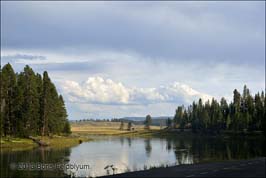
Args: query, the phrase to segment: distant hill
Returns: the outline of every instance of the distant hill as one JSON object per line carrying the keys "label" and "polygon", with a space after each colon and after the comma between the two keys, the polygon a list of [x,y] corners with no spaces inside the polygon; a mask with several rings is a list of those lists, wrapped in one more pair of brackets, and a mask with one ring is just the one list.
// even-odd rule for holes
{"label": "distant hill", "polygon": [[[124,117],[119,119],[122,119],[134,121],[144,121],[145,119],[145,117]],[[173,116],[161,116],[157,117],[152,117],[153,120],[164,119],[169,119],[167,118],[173,119]]]}
{"label": "distant hill", "polygon": [[[114,119],[116,120],[102,119],[90,119],[74,120],[70,121],[73,125],[73,123],[86,124],[91,123],[93,126],[94,122],[96,125],[97,123],[100,124],[104,122],[109,122],[109,123],[125,121],[123,122],[131,122],[136,125],[143,125],[145,120],[145,117],[122,117],[124,118]],[[152,117],[152,124],[150,125],[157,126],[161,126],[159,125],[166,126],[166,122],[168,118],[173,119],[173,116],[160,116],[158,117]]]}

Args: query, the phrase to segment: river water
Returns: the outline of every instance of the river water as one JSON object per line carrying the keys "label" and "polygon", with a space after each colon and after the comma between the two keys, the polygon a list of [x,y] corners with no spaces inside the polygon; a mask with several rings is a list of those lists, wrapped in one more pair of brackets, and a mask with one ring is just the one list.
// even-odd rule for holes
{"label": "river water", "polygon": [[[94,177],[116,173],[148,169],[154,167],[167,166],[185,164],[193,164],[201,162],[207,162],[238,159],[248,159],[263,156],[263,148],[264,140],[256,138],[246,138],[242,137],[232,138],[216,138],[196,136],[197,137],[187,137],[145,138],[107,137],[83,143],[75,147],[58,150],[47,148],[38,148],[31,150],[21,151],[1,150],[1,177],[50,177],[70,175],[74,175],[77,177]],[[64,169],[61,167],[50,167],[52,166],[65,165]]]}

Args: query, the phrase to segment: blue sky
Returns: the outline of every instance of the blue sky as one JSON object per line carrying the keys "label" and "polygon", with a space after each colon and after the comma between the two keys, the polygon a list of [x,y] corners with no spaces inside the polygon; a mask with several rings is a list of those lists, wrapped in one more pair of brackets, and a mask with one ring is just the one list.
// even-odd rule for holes
{"label": "blue sky", "polygon": [[131,116],[160,115],[173,115],[176,107],[181,104],[185,105],[200,97],[206,100],[212,97],[219,99],[222,95],[231,100],[233,88],[241,91],[244,84],[248,85],[252,93],[265,89],[265,2],[188,2],[1,2],[1,54],[2,64],[10,62],[17,71],[21,71],[24,65],[29,64],[36,71],[40,73],[47,70],[58,89],[64,96],[68,110],[69,119],[79,119],[91,117],[101,118]]}

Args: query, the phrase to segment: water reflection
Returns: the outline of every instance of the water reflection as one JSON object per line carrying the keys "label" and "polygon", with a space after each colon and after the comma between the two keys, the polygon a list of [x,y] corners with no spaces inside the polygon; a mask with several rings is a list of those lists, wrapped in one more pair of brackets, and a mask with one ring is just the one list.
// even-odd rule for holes
{"label": "water reflection", "polygon": [[149,157],[150,157],[152,149],[151,142],[151,140],[149,139],[145,139],[144,142],[145,142],[145,146],[146,156]]}
{"label": "water reflection", "polygon": [[58,170],[53,172],[41,171],[12,171],[8,165],[13,162],[35,162],[50,163],[67,162],[71,164],[84,165],[90,165],[90,169],[78,169],[80,170],[71,169],[71,172],[74,172],[76,176],[99,176],[109,174],[140,170],[154,166],[167,165],[191,164],[204,161],[210,161],[238,159],[246,159],[263,156],[263,140],[255,138],[251,139],[243,138],[232,138],[228,139],[199,137],[191,137],[187,138],[183,137],[155,138],[113,138],[109,138],[81,144],[79,146],[69,149],[58,150],[44,149],[37,149],[28,151],[12,152],[1,152],[1,176],[6,177],[46,177],[63,176],[65,172],[70,175],[70,171],[63,172]]}
{"label": "water reflection", "polygon": [[63,170],[59,170],[59,169],[51,171],[35,171],[31,170],[31,171],[18,170],[15,166],[18,166],[18,164],[22,165],[25,163],[29,163],[33,165],[43,163],[41,164],[62,163],[66,163],[68,162],[68,158],[70,154],[70,150],[68,149],[58,150],[54,150],[47,148],[36,148],[36,149],[24,151],[10,151],[5,149],[1,150],[1,177],[8,177],[6,178],[13,177],[52,177],[56,176],[61,177],[65,176],[65,174]]}
{"label": "water reflection", "polygon": [[131,147],[131,138],[129,137],[127,138],[128,144],[128,146]]}
{"label": "water reflection", "polygon": [[124,137],[122,137],[119,139],[122,146],[124,143]]}

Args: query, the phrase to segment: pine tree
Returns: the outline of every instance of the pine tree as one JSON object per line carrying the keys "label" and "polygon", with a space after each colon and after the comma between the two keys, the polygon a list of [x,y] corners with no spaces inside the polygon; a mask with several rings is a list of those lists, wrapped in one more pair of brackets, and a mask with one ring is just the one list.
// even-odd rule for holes
{"label": "pine tree", "polygon": [[144,123],[145,123],[145,129],[150,129],[150,126],[152,122],[152,119],[150,115],[147,115]]}
{"label": "pine tree", "polygon": [[63,133],[67,134],[71,134],[71,129],[69,121],[66,121],[64,126]]}
{"label": "pine tree", "polygon": [[189,122],[189,118],[187,110],[185,109],[184,111],[183,118],[180,124],[180,127],[184,129],[188,123]]}
{"label": "pine tree", "polygon": [[176,127],[178,125],[180,129],[182,126],[182,129],[184,125],[182,124],[184,124],[183,119],[183,106],[178,106],[178,109],[177,107],[176,112],[174,118],[174,127]]}
{"label": "pine tree", "polygon": [[202,113],[203,123],[202,121],[203,126],[202,124],[203,130],[207,130],[209,128],[210,118],[208,113],[206,109],[204,109]]}
{"label": "pine tree", "polygon": [[38,97],[38,101],[39,113],[39,117],[35,119],[37,119],[38,129],[37,127],[38,131],[38,134],[41,134],[42,132],[42,114],[41,116],[42,108],[42,104],[43,88],[43,80],[41,75],[37,73],[36,78],[37,89]]}
{"label": "pine tree", "polygon": [[132,128],[132,123],[130,122],[128,122],[128,128],[127,128],[130,132]]}
{"label": "pine tree", "polygon": [[124,128],[124,121],[121,121],[120,128],[118,129],[123,130]]}
{"label": "pine tree", "polygon": [[222,123],[221,127],[222,129],[226,129],[227,127],[227,123],[229,127],[230,118],[229,113],[229,109],[226,99],[223,97],[222,97],[220,102],[220,106],[222,114]]}
{"label": "pine tree", "polygon": [[167,128],[171,128],[172,126],[172,121],[169,117],[166,122]]}
{"label": "pine tree", "polygon": [[192,128],[193,132],[197,132],[199,128],[199,123],[198,114],[197,109],[198,111],[197,107],[198,107],[196,103],[194,102],[193,101],[191,108],[191,120]]}
{"label": "pine tree", "polygon": [[204,107],[204,111],[202,111],[206,113],[203,113],[203,122],[204,128],[205,130],[209,130],[211,125],[211,116],[210,118],[211,114],[211,106],[209,100],[205,103]]}
{"label": "pine tree", "polygon": [[241,96],[239,92],[235,89],[233,93],[234,93],[233,100],[232,121],[232,126],[234,130],[239,130],[241,128],[240,123],[241,125],[241,121],[240,116],[241,118],[240,111],[240,104]]}
{"label": "pine tree", "polygon": [[261,129],[263,116],[264,115],[263,112],[264,108],[263,110],[263,101],[259,93],[258,92],[255,96],[255,105],[254,116],[252,126],[253,130]]}
{"label": "pine tree", "polygon": [[205,118],[204,113],[204,108],[203,103],[201,97],[198,102],[197,112],[196,110],[198,117],[198,126],[199,130],[204,130],[204,116]]}
{"label": "pine tree", "polygon": [[16,75],[10,64],[6,64],[0,72],[0,90],[1,88],[0,97],[1,108],[0,129],[1,135],[27,136],[40,134],[45,135],[52,133],[59,134],[63,132],[67,133],[71,133],[70,129],[70,125],[67,119],[67,113],[62,95],[58,95],[55,85],[51,81],[46,71],[43,77],[39,74],[36,74],[27,64],[22,72]]}
{"label": "pine tree", "polygon": [[15,91],[15,97],[16,105],[14,109],[15,109],[15,115],[17,122],[16,121],[17,132],[15,133],[14,134],[18,136],[25,136],[23,132],[24,130],[24,123],[22,119],[23,115],[24,107],[24,94],[22,86],[23,82],[21,79],[22,75],[22,74],[23,73],[15,75],[17,76],[17,83]]}
{"label": "pine tree", "polygon": [[25,136],[33,135],[37,135],[38,133],[38,119],[40,118],[39,111],[40,110],[38,93],[37,86],[36,76],[33,70],[27,65],[26,65],[22,74],[20,75],[18,83],[19,83],[19,86],[18,86],[23,94],[22,106],[21,115],[21,119],[23,122],[22,128],[21,128],[24,135]]}
{"label": "pine tree", "polygon": [[59,95],[58,102],[57,115],[57,119],[56,121],[58,126],[56,130],[58,134],[64,132],[64,128],[67,122],[68,122],[67,117],[68,116],[67,113],[63,97],[62,95]]}
{"label": "pine tree", "polygon": [[43,75],[42,89],[41,102],[41,111],[40,109],[41,115],[40,119],[41,121],[41,135],[48,135],[51,133],[57,133],[57,134],[63,131],[67,115],[62,96],[60,97],[57,92],[55,86],[51,81],[49,77],[47,72],[45,71]]}
{"label": "pine tree", "polygon": [[9,63],[5,65],[2,70],[1,80],[2,88],[2,99],[1,110],[3,110],[2,120],[2,124],[3,130],[5,136],[12,134],[12,132],[14,129],[14,125],[12,125],[15,121],[15,111],[14,109],[16,104],[14,99],[15,97],[16,77],[16,76],[12,67]]}
{"label": "pine tree", "polygon": [[48,115],[48,135],[54,133],[60,133],[60,128],[61,128],[60,124],[61,122],[60,118],[58,121],[59,100],[58,99],[59,97],[55,87],[53,83],[50,81],[49,85],[50,87],[49,94],[47,99],[48,103],[47,101],[49,107],[48,108],[48,112],[49,110],[47,117]]}
{"label": "pine tree", "polygon": [[241,130],[245,129],[245,131],[248,127],[248,125],[250,118],[250,116],[248,110],[247,99],[249,95],[249,90],[245,84],[244,87],[243,92],[240,102],[241,102],[240,105],[240,110],[241,114],[240,121],[240,128]]}

